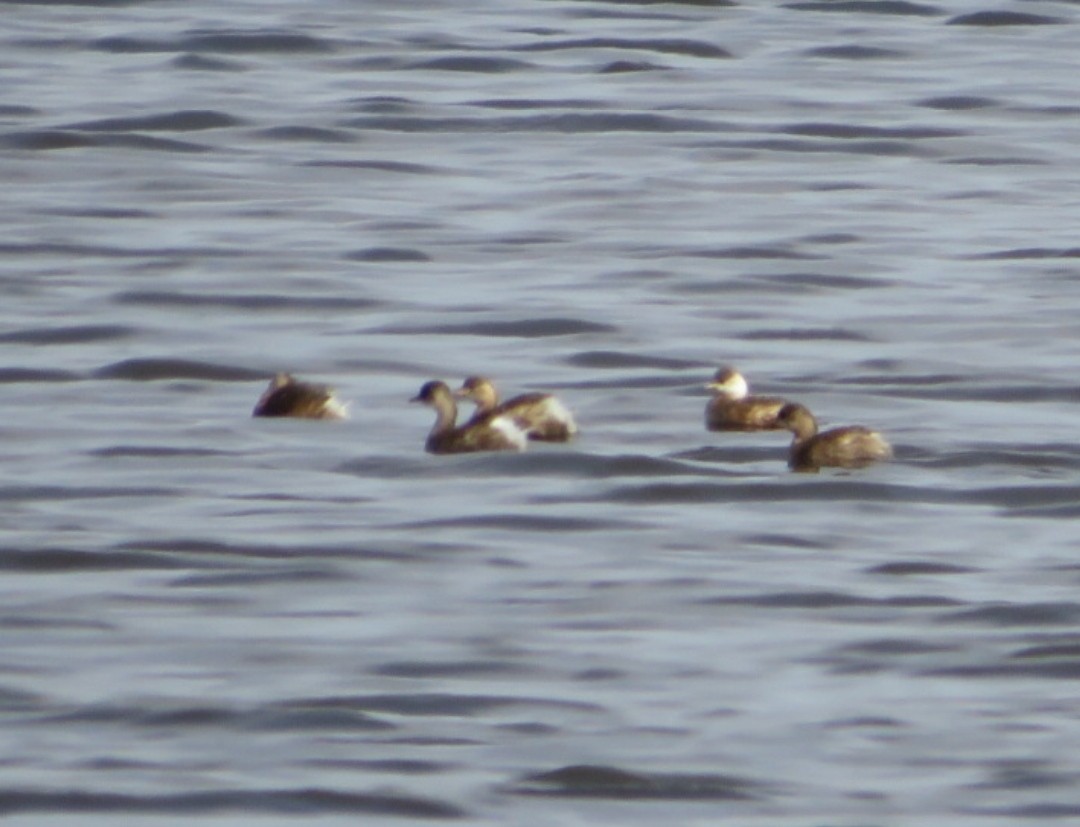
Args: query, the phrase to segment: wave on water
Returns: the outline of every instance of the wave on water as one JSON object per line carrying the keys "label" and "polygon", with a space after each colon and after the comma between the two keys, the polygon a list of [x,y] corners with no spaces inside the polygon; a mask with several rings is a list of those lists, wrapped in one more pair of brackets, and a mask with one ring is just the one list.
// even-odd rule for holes
{"label": "wave on water", "polygon": [[268,293],[202,293],[153,290],[128,290],[115,294],[112,300],[118,304],[148,307],[236,310],[264,312],[284,312],[309,311],[349,313],[370,310],[380,307],[382,303],[373,299],[338,296],[321,297],[301,294],[287,295]]}
{"label": "wave on water", "polygon": [[439,323],[423,327],[400,325],[382,327],[373,332],[401,335],[411,335],[424,333],[478,336],[498,338],[538,338],[610,333],[617,329],[613,326],[589,320],[563,317],[510,320],[485,320],[468,323],[443,324]]}
{"label": "wave on water", "polygon": [[744,606],[763,609],[830,611],[835,609],[874,608],[938,609],[958,605],[957,601],[932,595],[912,595],[892,596],[882,599],[841,591],[819,590],[815,591],[801,591],[779,592],[750,595],[739,595],[708,598],[702,602],[707,605],[732,606]]}
{"label": "wave on water", "polygon": [[1062,18],[1044,15],[1004,10],[982,11],[953,17],[947,21],[947,25],[957,25],[983,27],[1036,26],[1061,24],[1067,22]]}
{"label": "wave on water", "polygon": [[213,151],[211,147],[195,143],[127,133],[90,133],[60,129],[43,129],[28,131],[17,131],[0,134],[0,146],[21,150],[51,151],[73,149],[114,147],[177,153],[201,153]]}
{"label": "wave on water", "polygon": [[697,466],[667,458],[628,454],[608,456],[579,451],[572,448],[564,450],[535,449],[519,454],[483,454],[441,458],[434,468],[426,457],[418,459],[415,463],[383,462],[369,458],[348,461],[338,466],[337,471],[362,477],[373,477],[381,479],[408,479],[421,474],[427,479],[462,479],[463,474],[479,479],[492,474],[508,478],[537,478],[541,477],[593,479],[619,479],[643,477],[701,476],[711,473]]}
{"label": "wave on water", "polygon": [[[338,129],[333,129],[303,125],[283,125],[255,131],[254,135],[260,139],[272,142],[307,142],[331,144],[345,144],[357,142],[359,136],[354,133]],[[317,163],[305,162],[305,166],[317,166]]]}
{"label": "wave on water", "polygon": [[91,257],[126,259],[147,259],[164,258],[185,260],[196,259],[238,258],[249,254],[245,249],[219,246],[167,247],[151,248],[123,247],[119,246],[47,241],[35,243],[20,243],[16,242],[0,243],[0,255],[21,256],[53,256],[77,259]]}
{"label": "wave on water", "polygon": [[651,6],[655,5],[672,6],[701,7],[713,9],[718,8],[734,8],[740,5],[736,0],[573,0],[577,2],[595,4],[630,6]]}
{"label": "wave on water", "polygon": [[524,795],[576,798],[706,801],[719,800],[749,800],[761,798],[772,785],[737,776],[704,774],[652,773],[626,770],[618,767],[598,765],[574,765],[526,776],[510,788],[511,792]]}
{"label": "wave on water", "polygon": [[[31,548],[10,548],[0,549],[0,570],[11,572],[32,572],[38,574],[60,574],[79,571],[153,570],[186,569],[192,561],[162,553],[150,551],[143,552],[124,550],[117,552],[35,547]],[[0,501],[7,500],[0,491]],[[126,492],[126,496],[134,496],[134,492]]]}
{"label": "wave on water", "polygon": [[173,132],[198,131],[238,126],[244,123],[243,119],[216,110],[181,110],[173,112],[126,117],[112,117],[71,124],[60,128],[76,131],[107,132],[121,133],[126,132],[166,131]]}
{"label": "wave on water", "polygon": [[262,789],[226,789],[155,795],[143,795],[77,790],[52,791],[17,788],[0,789],[0,816],[27,813],[120,813],[154,815],[193,815],[224,812],[241,812],[292,817],[346,814],[371,816],[384,815],[423,819],[457,819],[466,817],[467,812],[455,805],[434,799],[386,793],[355,793],[316,787],[297,789],[275,787]]}
{"label": "wave on water", "polygon": [[921,140],[962,137],[965,133],[958,130],[936,127],[918,127],[914,126],[896,127],[875,127],[862,124],[817,122],[790,124],[776,130],[784,134],[852,140],[869,139]]}
{"label": "wave on water", "polygon": [[0,368],[0,384],[30,383],[41,382],[70,382],[77,381],[83,378],[81,374],[72,371],[51,369],[22,368],[14,367]]}
{"label": "wave on water", "polygon": [[409,133],[426,132],[452,133],[491,132],[511,133],[520,132],[567,134],[599,134],[613,132],[627,132],[714,133],[724,131],[724,124],[703,119],[681,117],[652,113],[601,112],[588,114],[572,113],[494,118],[442,117],[434,118],[395,116],[369,116],[347,119],[343,125],[359,129]]}
{"label": "wave on water", "polygon": [[266,372],[232,366],[192,360],[167,358],[133,358],[119,361],[95,370],[92,375],[98,379],[115,379],[133,381],[175,380],[179,379],[223,382],[238,381],[253,381],[266,379]]}
{"label": "wave on water", "polygon": [[811,0],[807,2],[792,2],[786,4],[786,8],[799,11],[822,12],[829,12],[845,14],[869,14],[893,16],[924,17],[936,17],[946,15],[945,10],[938,6],[899,0],[828,0],[824,2],[817,0]]}
{"label": "wave on water", "polygon": [[58,326],[53,328],[32,328],[0,334],[0,343],[17,343],[37,345],[61,345],[84,344],[125,339],[137,334],[137,329],[129,326],[100,324]]}
{"label": "wave on water", "polygon": [[733,58],[732,53],[726,49],[705,41],[672,39],[637,39],[606,37],[587,38],[562,40],[542,40],[538,42],[514,47],[514,51],[537,52],[575,50],[614,49],[625,51],[648,51],[664,54],[701,58],[722,59]]}
{"label": "wave on water", "polygon": [[806,52],[807,56],[844,60],[883,60],[907,58],[908,54],[900,50],[866,46],[859,44],[813,48]]}
{"label": "wave on water", "polygon": [[410,175],[429,175],[443,172],[438,167],[418,163],[369,159],[342,158],[338,160],[315,160],[307,161],[302,165],[318,168],[369,170],[379,172]]}
{"label": "wave on water", "polygon": [[564,516],[547,516],[531,514],[518,514],[496,513],[492,514],[419,521],[397,526],[404,529],[478,528],[530,532],[575,533],[594,531],[605,531],[633,529],[634,525],[625,520],[608,520],[596,518],[576,518]]}
{"label": "wave on water", "polygon": [[519,71],[528,71],[537,68],[531,64],[524,61],[496,57],[469,55],[440,57],[409,64],[406,68],[410,70],[427,71],[441,71],[490,74],[500,74]]}
{"label": "wave on water", "polygon": [[964,111],[988,109],[1000,106],[1001,102],[994,98],[974,95],[950,95],[927,98],[917,102],[917,105],[927,108],[945,111]]}
{"label": "wave on water", "polygon": [[280,54],[327,54],[336,51],[336,46],[332,41],[297,32],[259,31],[209,31],[188,33],[172,39],[155,39],[126,36],[106,36],[90,42],[91,49],[117,54],[173,52],[206,53],[236,55]]}
{"label": "wave on water", "polygon": [[390,247],[373,247],[343,254],[344,259],[350,261],[372,263],[423,263],[432,261],[432,257],[423,251],[414,249]]}
{"label": "wave on water", "polygon": [[794,328],[782,329],[768,328],[751,330],[740,334],[740,338],[751,341],[759,340],[770,341],[821,341],[844,342],[870,342],[875,341],[873,337],[853,331],[840,328]]}
{"label": "wave on water", "polygon": [[1080,258],[1080,247],[1064,247],[1058,248],[1036,247],[1025,247],[971,255],[972,260],[1029,260],[1052,259],[1069,259]]}

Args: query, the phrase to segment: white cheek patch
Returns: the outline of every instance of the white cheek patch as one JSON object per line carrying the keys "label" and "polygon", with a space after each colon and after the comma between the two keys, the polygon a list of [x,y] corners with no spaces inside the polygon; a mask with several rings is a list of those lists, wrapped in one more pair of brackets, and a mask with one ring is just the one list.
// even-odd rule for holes
{"label": "white cheek patch", "polygon": [[725,386],[729,398],[736,400],[742,399],[747,396],[749,391],[748,386],[744,378],[741,374],[736,374],[729,379]]}

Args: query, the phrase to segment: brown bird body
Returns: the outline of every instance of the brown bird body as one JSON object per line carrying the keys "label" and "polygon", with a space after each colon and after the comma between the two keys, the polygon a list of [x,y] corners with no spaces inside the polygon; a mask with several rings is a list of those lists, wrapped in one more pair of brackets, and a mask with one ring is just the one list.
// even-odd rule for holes
{"label": "brown bird body", "polygon": [[348,417],[346,406],[337,399],[332,388],[299,381],[287,373],[278,373],[258,401],[253,411],[253,417],[287,417],[317,419],[344,419]]}
{"label": "brown bird body", "polygon": [[506,450],[524,450],[526,443],[526,435],[509,417],[496,414],[472,420],[461,426],[456,426],[457,408],[453,394],[446,384],[438,380],[425,383],[416,397],[409,401],[430,405],[436,412],[436,421],[425,442],[425,448],[429,453],[442,454]]}
{"label": "brown bird body", "polygon": [[746,379],[732,367],[723,367],[717,371],[712,382],[706,385],[715,395],[706,406],[705,415],[706,429],[716,431],[743,431],[778,430],[786,427],[777,421],[777,415],[787,401],[780,398],[750,396]]}
{"label": "brown bird body", "polygon": [[455,392],[455,396],[472,400],[477,407],[470,423],[488,416],[499,415],[510,417],[531,440],[560,442],[569,440],[577,433],[578,429],[571,413],[557,398],[549,394],[531,393],[520,395],[501,403],[495,386],[488,378],[473,376],[465,380],[461,388]]}
{"label": "brown bird body", "polygon": [[781,409],[778,419],[793,435],[788,465],[795,471],[815,471],[822,467],[860,468],[878,461],[890,459],[893,455],[892,448],[881,434],[863,426],[846,426],[819,432],[816,420],[808,409],[800,404],[787,404]]}

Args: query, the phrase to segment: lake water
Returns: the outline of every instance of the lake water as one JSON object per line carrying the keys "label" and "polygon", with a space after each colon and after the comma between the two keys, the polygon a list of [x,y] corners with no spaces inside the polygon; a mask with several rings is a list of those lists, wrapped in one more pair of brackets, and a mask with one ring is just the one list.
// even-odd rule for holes
{"label": "lake water", "polygon": [[[0,814],[25,823],[420,823],[517,824],[1004,825],[1080,817],[1080,385],[1076,373],[1080,304],[1080,55],[1075,2],[484,0],[477,2],[8,2],[0,3],[0,453]],[[421,450],[433,414],[406,401],[431,377],[454,382],[487,373],[507,392],[553,390],[577,413],[580,439],[515,455],[429,456]],[[786,434],[712,434],[703,429],[704,383],[720,363],[738,364],[757,391],[804,401],[825,425],[861,423],[883,430],[897,448],[896,461],[856,472],[788,473]],[[346,423],[250,419],[251,408],[277,370],[336,386],[353,413]]]}

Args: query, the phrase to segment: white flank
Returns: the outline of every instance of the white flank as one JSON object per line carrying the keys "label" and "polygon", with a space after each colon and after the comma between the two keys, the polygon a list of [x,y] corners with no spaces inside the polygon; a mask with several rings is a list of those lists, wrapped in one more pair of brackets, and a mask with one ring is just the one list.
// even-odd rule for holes
{"label": "white flank", "polygon": [[549,397],[545,400],[544,411],[548,417],[565,425],[569,434],[576,434],[578,430],[576,423],[570,411],[564,406],[562,402],[555,397]]}
{"label": "white flank", "polygon": [[875,431],[870,433],[874,441],[873,449],[876,453],[876,457],[880,459],[891,459],[894,455],[892,447],[884,437],[879,433]]}
{"label": "white flank", "polygon": [[330,396],[323,405],[323,409],[328,416],[337,419],[349,419],[348,408],[348,403],[342,403],[334,396]]}
{"label": "white flank", "polygon": [[508,440],[514,444],[517,450],[525,450],[527,443],[527,437],[525,432],[514,422],[512,418],[505,416],[498,416],[491,419],[488,424],[493,428],[502,433]]}

